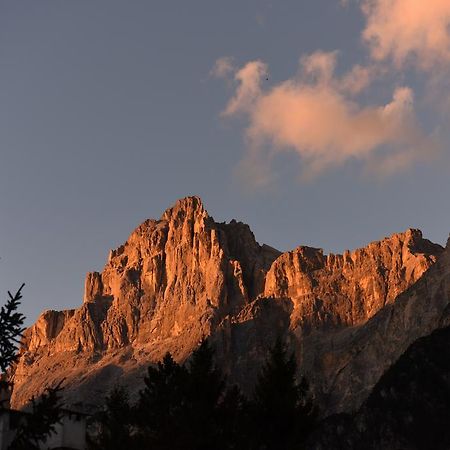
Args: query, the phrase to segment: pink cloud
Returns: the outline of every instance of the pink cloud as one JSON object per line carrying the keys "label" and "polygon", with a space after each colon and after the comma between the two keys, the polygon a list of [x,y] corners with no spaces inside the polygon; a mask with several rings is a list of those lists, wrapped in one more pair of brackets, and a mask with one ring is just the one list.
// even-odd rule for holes
{"label": "pink cloud", "polygon": [[234,77],[238,84],[238,86],[234,95],[223,112],[223,115],[227,116],[235,114],[238,112],[245,112],[251,110],[254,102],[261,96],[261,80],[267,72],[267,65],[260,61],[251,61],[235,73],[235,77]]}
{"label": "pink cloud", "polygon": [[217,78],[225,78],[229,76],[235,70],[232,57],[225,56],[217,59],[213,67],[210,72],[210,75]]}
{"label": "pink cloud", "polygon": [[372,57],[377,61],[391,59],[399,67],[408,62],[412,62],[422,69],[428,70],[440,66],[450,64],[450,0],[364,0],[362,6],[367,22],[363,35],[364,40],[368,43]]}
{"label": "pink cloud", "polygon": [[262,89],[262,81],[268,67],[260,61],[249,62],[236,73],[237,89],[223,112],[225,116],[244,115],[248,121],[246,136],[248,147],[243,164],[247,169],[252,166],[260,168],[264,174],[256,181],[261,185],[267,180],[268,158],[267,147],[270,155],[286,151],[296,152],[300,156],[302,176],[313,177],[326,170],[341,165],[350,160],[360,160],[369,170],[373,168],[388,174],[405,168],[419,158],[426,158],[427,146],[431,151],[433,145],[419,128],[414,111],[414,94],[408,87],[399,87],[394,91],[392,99],[387,104],[362,106],[352,100],[351,95],[366,86],[370,79],[370,70],[357,65],[340,78],[334,75],[337,53],[317,52],[301,59],[301,69],[300,74],[267,90]]}

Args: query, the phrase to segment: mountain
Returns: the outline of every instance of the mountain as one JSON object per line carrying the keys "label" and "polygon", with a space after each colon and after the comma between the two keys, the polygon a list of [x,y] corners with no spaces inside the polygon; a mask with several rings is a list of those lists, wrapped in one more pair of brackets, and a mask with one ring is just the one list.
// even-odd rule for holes
{"label": "mountain", "polygon": [[310,438],[308,447],[315,450],[366,449],[438,450],[450,449],[450,430],[448,426],[450,419],[450,327],[447,326],[415,341],[407,350],[382,376],[375,386],[370,395],[355,414],[341,414],[329,417],[321,423]]}
{"label": "mountain", "polygon": [[[425,284],[430,272],[434,282],[436,267],[446,272],[449,252],[423,238],[419,230],[408,230],[344,255],[323,255],[323,250],[302,246],[290,252],[282,253],[267,245],[259,245],[249,227],[241,222],[218,223],[209,215],[198,197],[186,197],[165,211],[160,220],[148,220],[135,229],[124,244],[111,252],[103,271],[87,273],[83,303],[78,309],[62,311],[45,311],[25,334],[20,357],[14,375],[13,406],[20,407],[46,387],[65,378],[66,404],[90,410],[117,383],[126,384],[132,392],[138,392],[147,365],[160,359],[169,350],[179,362],[186,359],[204,336],[208,336],[216,347],[218,360],[232,380],[249,389],[256,372],[277,336],[282,335],[297,353],[300,365],[308,377],[325,413],[354,410],[362,403],[385,370],[407,347],[412,341],[439,326],[439,312],[449,296],[434,306],[435,285]],[[410,317],[411,305],[427,302],[429,311],[420,311],[422,316]],[[406,320],[411,322],[411,329],[404,326]]]}
{"label": "mountain", "polygon": [[[450,240],[435,264],[430,267],[419,280],[398,296],[394,302],[384,307],[364,325],[348,328],[339,333],[322,334],[311,343],[307,341],[312,337],[307,337],[304,342],[305,352],[309,359],[307,365],[311,374],[316,373],[316,387],[318,391],[326,393],[323,404],[328,413],[332,412],[355,411],[369,395],[371,388],[414,341],[450,324]],[[318,358],[310,351],[311,347],[319,354]]]}

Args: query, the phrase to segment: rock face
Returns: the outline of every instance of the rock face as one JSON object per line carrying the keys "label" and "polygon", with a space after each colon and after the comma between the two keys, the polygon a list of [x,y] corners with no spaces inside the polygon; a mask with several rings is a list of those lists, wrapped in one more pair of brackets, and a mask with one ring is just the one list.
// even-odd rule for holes
{"label": "rock face", "polygon": [[310,438],[307,448],[316,450],[361,449],[402,449],[409,450],[446,449],[450,448],[450,430],[448,426],[450,419],[450,327],[447,326],[415,341],[397,361],[384,373],[358,411],[354,414],[340,414],[331,416],[321,423]]}
{"label": "rock face", "polygon": [[370,390],[385,372],[413,342],[439,328],[450,325],[450,239],[448,245],[435,264],[414,284],[398,296],[395,302],[384,307],[365,324],[326,334],[322,333],[310,334],[303,342],[303,358],[309,373],[316,374],[316,386],[319,392],[326,393],[323,398],[324,407],[329,412],[353,411],[357,409],[369,394]]}
{"label": "rock face", "polygon": [[[89,273],[86,278],[84,300],[81,308],[61,312],[47,311],[26,332],[20,358],[14,374],[15,386],[12,403],[17,407],[25,404],[32,395],[38,395],[45,387],[65,378],[66,403],[87,409],[119,381],[138,391],[142,374],[148,364],[157,361],[169,350],[179,361],[187,358],[203,336],[209,336],[216,345],[219,360],[231,377],[245,386],[251,379],[277,335],[283,334],[297,351],[300,362],[310,378],[317,395],[330,411],[353,408],[362,401],[381,374],[360,375],[353,389],[345,379],[357,373],[359,361],[354,338],[366,326],[368,336],[379,311],[389,311],[403,298],[401,294],[417,282],[442,253],[442,248],[422,238],[420,231],[408,230],[344,255],[324,255],[321,250],[303,246],[283,254],[266,245],[258,245],[249,227],[239,222],[217,223],[207,213],[198,197],[189,197],[179,201],[158,220],[147,220],[134,231],[123,245],[111,252],[103,271]],[[379,362],[383,367],[392,361],[391,349]]]}
{"label": "rock face", "polygon": [[365,322],[387,304],[392,303],[398,295],[417,280],[430,266],[441,251],[441,247],[423,239],[420,230],[409,230],[404,233],[395,235],[352,252],[346,252],[342,255],[324,255],[322,250],[308,247],[300,247],[279,257],[274,263],[267,274],[264,293],[266,297],[290,298],[295,306],[291,320],[292,326],[304,329],[327,329],[331,327],[345,327],[357,325]]}
{"label": "rock face", "polygon": [[[264,288],[264,277],[271,264],[281,253],[268,246],[259,246],[247,225],[233,221],[228,224],[218,224],[207,214],[199,197],[189,197],[179,201],[164,213],[160,220],[147,220],[134,231],[123,245],[110,253],[107,263],[102,273],[89,273],[86,278],[84,301],[79,309],[61,312],[47,311],[41,315],[36,324],[26,331],[22,355],[15,374],[14,404],[20,406],[45,385],[61,377],[66,377],[68,396],[78,397],[76,384],[85,379],[91,384],[93,370],[107,384],[116,382],[114,374],[124,372],[128,375],[152,361],[159,360],[168,350],[179,360],[186,358],[198,344],[202,337],[211,335],[214,329],[224,318],[238,314],[251,298],[260,294]],[[103,386],[96,386],[101,392]]]}

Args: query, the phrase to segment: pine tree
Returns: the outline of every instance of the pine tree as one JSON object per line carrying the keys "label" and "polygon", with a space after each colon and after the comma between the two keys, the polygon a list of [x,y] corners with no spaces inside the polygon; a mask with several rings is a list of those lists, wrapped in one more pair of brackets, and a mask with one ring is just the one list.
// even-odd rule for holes
{"label": "pine tree", "polygon": [[[27,414],[17,430],[15,438],[10,447],[11,450],[31,450],[37,448],[49,435],[55,431],[55,424],[60,421],[62,412],[61,413],[60,395],[61,387],[61,383],[53,388],[47,388],[38,400],[32,398],[31,413]],[[24,331],[23,324],[25,319],[24,315],[17,311],[22,297],[22,291],[24,284],[18,290],[14,296],[8,291],[9,298],[6,304],[0,308],[0,358],[1,384],[8,386],[12,385],[7,379],[7,372],[10,367],[18,358],[17,347]]]}
{"label": "pine tree", "polygon": [[220,370],[216,366],[214,362],[214,352],[206,339],[203,339],[199,347],[193,353],[188,365],[188,384],[187,413],[189,434],[187,439],[190,443],[190,448],[194,448],[200,450],[225,448],[226,443],[223,439],[227,437],[222,435],[221,431],[225,424],[221,423],[219,419],[226,420],[221,411],[223,397],[225,392],[225,380]]}
{"label": "pine tree", "polygon": [[222,444],[222,447],[218,446],[217,448],[221,448],[229,450],[248,450],[250,447],[252,433],[251,418],[249,411],[249,406],[248,401],[236,385],[227,389],[223,397],[218,406],[217,419],[219,434],[216,440]]}
{"label": "pine tree", "polygon": [[61,388],[60,384],[53,388],[47,388],[37,401],[34,397],[31,399],[32,405],[32,412],[24,416],[24,419],[18,428],[14,439],[9,448],[11,450],[31,450],[40,449],[42,444],[48,436],[55,432],[55,426],[62,418],[62,409],[60,393]]}
{"label": "pine tree", "polygon": [[91,450],[121,450],[125,449],[130,450],[134,449],[134,444],[132,434],[133,423],[132,416],[132,410],[126,390],[122,387],[115,387],[109,394],[105,400],[104,408],[94,418],[94,424],[98,430],[97,434],[90,444]]}
{"label": "pine tree", "polygon": [[150,366],[147,375],[144,379],[145,387],[140,393],[140,397],[135,411],[136,425],[138,429],[137,438],[139,448],[150,448],[154,450],[178,450],[185,449],[185,437],[188,432],[186,414],[187,392],[187,369],[174,361],[168,352],[163,359],[156,367]]}
{"label": "pine tree", "polygon": [[278,339],[270,352],[269,357],[258,378],[254,393],[252,404],[252,416],[255,427],[255,444],[252,448],[270,450],[283,450],[291,448],[300,448],[299,446],[311,428],[315,417],[315,411],[309,395],[308,383],[303,376],[297,381],[297,366],[294,354],[289,354],[281,339]]}
{"label": "pine tree", "polygon": [[8,292],[9,299],[6,304],[0,308],[0,371],[5,373],[12,363],[16,361],[17,357],[17,346],[24,330],[23,325],[25,318],[20,312],[17,312],[22,296],[21,292],[24,286],[24,283],[13,296],[9,290]]}
{"label": "pine tree", "polygon": [[220,370],[214,363],[214,351],[204,339],[186,364],[179,366],[168,353],[156,367],[149,367],[147,376],[144,380],[146,388],[141,392],[136,411],[136,425],[140,448],[149,448],[157,450],[220,450],[244,448],[238,446],[240,426],[239,415],[244,400],[237,387],[227,392],[225,380]]}

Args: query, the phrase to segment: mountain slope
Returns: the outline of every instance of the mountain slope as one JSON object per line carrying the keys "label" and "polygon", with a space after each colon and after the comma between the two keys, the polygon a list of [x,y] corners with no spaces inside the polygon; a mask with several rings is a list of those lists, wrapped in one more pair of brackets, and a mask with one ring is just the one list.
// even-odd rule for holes
{"label": "mountain slope", "polygon": [[446,449],[450,448],[450,430],[448,426],[450,419],[450,327],[445,327],[415,341],[399,359],[386,372],[377,383],[366,401],[354,416],[346,415],[333,416],[324,421],[311,437],[310,447],[317,450],[350,449],[398,449],[411,450]]}
{"label": "mountain slope", "polygon": [[436,329],[450,324],[450,245],[448,245],[437,262],[414,284],[397,297],[395,302],[384,307],[371,319],[366,323],[357,327],[351,327],[336,333],[321,334],[307,337],[303,342],[303,354],[308,373],[314,374],[318,391],[326,394],[323,399],[324,408],[329,412],[355,411],[369,394],[370,390],[385,372],[415,340],[432,332]]}
{"label": "mountain slope", "polygon": [[[103,271],[89,273],[86,278],[84,301],[80,308],[63,312],[47,311],[26,332],[20,359],[15,371],[14,406],[21,406],[33,395],[39,394],[45,386],[65,378],[66,403],[89,409],[117,382],[122,382],[137,392],[145,367],[170,351],[178,361],[187,358],[203,336],[209,336],[216,345],[219,360],[232,379],[248,385],[277,335],[283,334],[297,351],[302,366],[309,375],[316,393],[330,411],[353,408],[361,401],[380,376],[360,377],[359,390],[355,391],[342,377],[348,367],[358,373],[354,337],[377,312],[387,310],[398,302],[397,296],[415,283],[431,267],[442,252],[442,247],[423,239],[419,230],[409,230],[345,255],[324,255],[321,250],[304,247],[283,254],[268,246],[258,244],[248,226],[239,222],[217,223],[208,214],[198,197],[186,197],[168,209],[159,220],[147,220],[134,231],[123,245],[111,252]],[[436,326],[430,322],[424,329]],[[384,359],[391,361],[389,352]]]}

